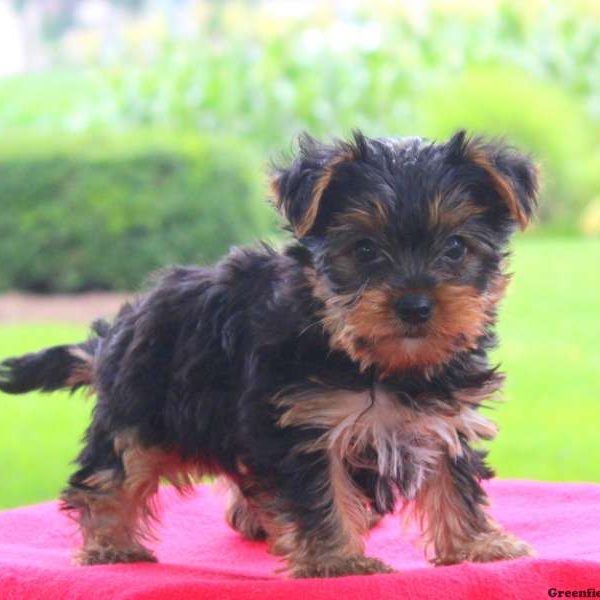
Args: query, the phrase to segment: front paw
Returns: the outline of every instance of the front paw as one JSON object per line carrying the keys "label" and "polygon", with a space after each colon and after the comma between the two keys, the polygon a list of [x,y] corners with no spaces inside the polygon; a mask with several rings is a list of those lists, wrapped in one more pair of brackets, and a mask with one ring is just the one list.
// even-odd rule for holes
{"label": "front paw", "polygon": [[74,558],[76,563],[82,565],[92,565],[143,562],[157,562],[157,559],[151,551],[139,545],[124,548],[112,546],[107,546],[96,545],[83,548],[77,552]]}
{"label": "front paw", "polygon": [[368,575],[380,573],[392,573],[393,569],[389,566],[378,559],[365,556],[352,556],[352,557],[332,559],[321,562],[310,563],[292,566],[291,573],[292,577],[296,578],[331,577],[336,577],[352,575]]}
{"label": "front paw", "polygon": [[432,561],[436,565],[449,565],[467,561],[472,562],[489,562],[535,556],[535,550],[525,542],[506,532],[495,530],[481,534],[460,546],[456,546],[452,551],[441,554]]}

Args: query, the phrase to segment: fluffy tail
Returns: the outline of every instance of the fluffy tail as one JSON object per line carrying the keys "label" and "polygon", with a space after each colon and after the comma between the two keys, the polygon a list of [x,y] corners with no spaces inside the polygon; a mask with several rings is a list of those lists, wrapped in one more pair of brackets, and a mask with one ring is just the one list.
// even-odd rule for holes
{"label": "fluffy tail", "polygon": [[93,327],[95,335],[81,344],[55,346],[36,352],[17,357],[7,359],[0,363],[0,390],[7,393],[20,394],[36,390],[47,392],[67,388],[73,391],[81,387],[93,385],[94,375],[94,358],[102,339],[106,335],[108,328],[108,323],[100,321],[95,323]]}

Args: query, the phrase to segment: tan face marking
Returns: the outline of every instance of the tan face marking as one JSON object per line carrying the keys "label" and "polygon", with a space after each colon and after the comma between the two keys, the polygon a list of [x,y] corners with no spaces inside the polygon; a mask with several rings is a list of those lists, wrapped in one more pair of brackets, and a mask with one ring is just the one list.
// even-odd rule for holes
{"label": "tan face marking", "polygon": [[503,296],[508,280],[500,275],[483,295],[470,286],[448,285],[441,286],[433,292],[436,305],[433,318],[427,325],[425,336],[417,338],[408,337],[405,328],[396,315],[393,305],[397,295],[391,289],[383,288],[365,290],[356,301],[351,296],[333,295],[321,277],[315,282],[315,294],[322,299],[325,305],[323,323],[330,334],[332,346],[344,351],[364,369],[376,364],[383,376],[413,368],[431,368],[444,363],[457,351],[474,348],[491,317],[491,312]]}
{"label": "tan face marking", "polygon": [[481,206],[476,205],[471,201],[463,201],[453,204],[451,209],[445,207],[446,198],[442,195],[438,194],[433,199],[429,206],[429,227],[433,230],[438,227],[443,227],[449,230],[453,230],[464,224],[467,220],[475,216],[485,213],[485,209]]}

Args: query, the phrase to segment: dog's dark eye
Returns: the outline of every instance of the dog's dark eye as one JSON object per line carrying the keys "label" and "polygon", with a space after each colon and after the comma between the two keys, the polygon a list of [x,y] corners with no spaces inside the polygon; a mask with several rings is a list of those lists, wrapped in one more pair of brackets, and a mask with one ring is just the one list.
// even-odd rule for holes
{"label": "dog's dark eye", "polygon": [[443,256],[449,260],[453,262],[457,262],[464,258],[467,248],[463,239],[459,236],[451,236],[448,240]]}
{"label": "dog's dark eye", "polygon": [[358,261],[362,263],[367,263],[372,261],[378,256],[378,252],[375,244],[371,240],[365,239],[357,242],[354,248],[354,253]]}

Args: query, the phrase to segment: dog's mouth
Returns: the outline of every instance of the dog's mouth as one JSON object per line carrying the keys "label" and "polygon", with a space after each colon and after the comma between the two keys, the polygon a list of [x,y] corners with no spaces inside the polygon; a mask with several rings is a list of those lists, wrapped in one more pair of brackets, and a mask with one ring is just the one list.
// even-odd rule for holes
{"label": "dog's mouth", "polygon": [[426,326],[420,325],[413,325],[409,326],[405,326],[401,337],[407,339],[419,339],[424,338],[428,335],[428,330]]}
{"label": "dog's mouth", "polygon": [[412,324],[403,322],[399,320],[394,319],[394,325],[390,328],[388,333],[384,336],[388,341],[395,340],[400,341],[407,339],[422,339],[428,337],[432,331],[431,322],[417,323]]}
{"label": "dog's mouth", "polygon": [[406,347],[420,347],[425,343],[430,334],[430,329],[426,326],[413,326],[409,327],[403,326],[392,333],[373,339],[373,346],[382,343],[394,343]]}

